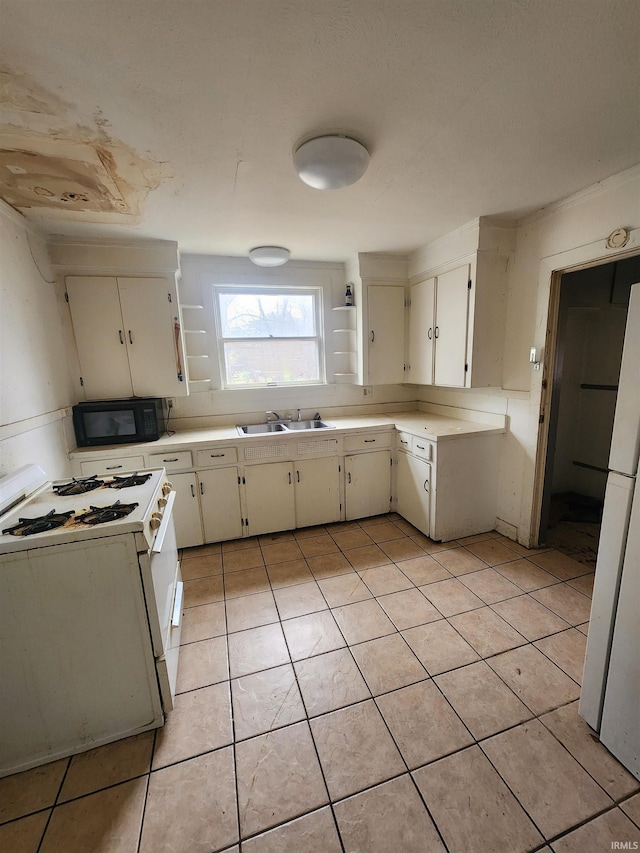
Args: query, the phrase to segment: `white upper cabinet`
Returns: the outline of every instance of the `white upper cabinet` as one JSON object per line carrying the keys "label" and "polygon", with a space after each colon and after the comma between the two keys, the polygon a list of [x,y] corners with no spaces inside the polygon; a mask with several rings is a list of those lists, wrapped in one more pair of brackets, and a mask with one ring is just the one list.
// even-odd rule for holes
{"label": "white upper cabinet", "polygon": [[67,277],[66,285],[84,390],[88,399],[127,397],[132,396],[132,385],[116,278],[110,277],[97,277]]}
{"label": "white upper cabinet", "polygon": [[466,264],[433,278],[411,285],[409,378],[412,383],[464,387],[466,377],[470,266]]}
{"label": "white upper cabinet", "polygon": [[448,386],[465,386],[466,356],[467,347],[469,287],[471,283],[469,265],[465,264],[437,277],[436,282],[436,303],[434,336],[434,384]]}
{"label": "white upper cabinet", "polygon": [[409,353],[409,382],[417,384],[459,387],[501,386],[506,309],[507,273],[510,258],[515,248],[515,230],[511,224],[480,218],[414,253],[410,266]]}
{"label": "white upper cabinet", "polygon": [[404,365],[405,293],[404,288],[394,285],[375,284],[367,286],[368,320],[368,383],[377,385],[402,383],[404,379]]}
{"label": "white upper cabinet", "polygon": [[86,399],[94,399],[136,396],[183,396],[188,392],[182,362],[181,336],[176,304],[165,279],[159,277],[66,276],[66,287]]}
{"label": "white upper cabinet", "polygon": [[426,385],[433,384],[434,346],[435,306],[435,276],[412,285],[410,289],[409,336],[409,360],[410,370],[408,378],[412,383]]}

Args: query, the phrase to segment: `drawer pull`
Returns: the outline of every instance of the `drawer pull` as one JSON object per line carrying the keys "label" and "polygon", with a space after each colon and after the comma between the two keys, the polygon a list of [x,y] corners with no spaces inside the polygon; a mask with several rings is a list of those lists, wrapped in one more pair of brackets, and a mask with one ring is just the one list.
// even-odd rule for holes
{"label": "drawer pull", "polygon": [[376,439],[366,439],[365,438],[364,443],[375,443]]}
{"label": "drawer pull", "polygon": [[424,446],[416,445],[417,448],[424,451],[426,448]]}
{"label": "drawer pull", "polygon": [[122,463],[121,465],[107,466],[106,465],[106,469],[107,471],[114,470],[122,469],[123,467]]}
{"label": "drawer pull", "polygon": [[179,458],[177,457],[173,458],[169,458],[161,460],[164,462],[175,462],[179,461]]}
{"label": "drawer pull", "polygon": [[428,494],[429,490],[428,485],[429,481],[427,478],[424,482],[423,487],[426,493],[427,492]]}
{"label": "drawer pull", "polygon": [[213,454],[210,454],[210,458],[222,458],[227,454],[223,453],[217,453]]}
{"label": "drawer pull", "polygon": [[195,488],[193,484],[191,484],[191,489],[192,497],[195,498]]}
{"label": "drawer pull", "polygon": [[406,445],[410,444],[408,440],[404,440],[400,439],[400,443]]}

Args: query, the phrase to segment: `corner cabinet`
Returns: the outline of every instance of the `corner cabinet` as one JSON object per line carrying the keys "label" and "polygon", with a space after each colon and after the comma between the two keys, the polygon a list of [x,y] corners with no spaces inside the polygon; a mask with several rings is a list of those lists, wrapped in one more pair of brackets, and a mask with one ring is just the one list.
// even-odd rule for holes
{"label": "corner cabinet", "polygon": [[396,460],[397,464],[396,511],[425,535],[429,536],[431,531],[430,518],[431,464],[424,459],[399,450]]}
{"label": "corner cabinet", "polygon": [[345,490],[346,520],[350,520],[388,513],[391,508],[391,450],[391,432],[346,436],[344,440]]}
{"label": "corner cabinet", "polygon": [[138,396],[155,396],[168,397],[185,396],[189,390],[184,371],[182,339],[175,283],[160,277],[66,276],[65,283],[86,400]]}

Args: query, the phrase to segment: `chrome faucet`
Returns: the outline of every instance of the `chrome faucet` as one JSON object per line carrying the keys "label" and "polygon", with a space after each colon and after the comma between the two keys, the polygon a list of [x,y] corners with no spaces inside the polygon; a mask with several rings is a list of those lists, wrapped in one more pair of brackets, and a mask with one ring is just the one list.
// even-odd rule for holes
{"label": "chrome faucet", "polygon": [[273,416],[273,421],[276,422],[282,421],[280,416],[277,412],[273,411],[267,411],[266,414],[266,422],[269,423],[270,421],[270,416]]}

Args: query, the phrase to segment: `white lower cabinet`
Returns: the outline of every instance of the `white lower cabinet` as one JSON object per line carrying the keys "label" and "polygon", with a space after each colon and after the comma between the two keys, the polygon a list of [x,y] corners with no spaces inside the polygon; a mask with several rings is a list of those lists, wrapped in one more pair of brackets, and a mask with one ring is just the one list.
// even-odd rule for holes
{"label": "white lower cabinet", "polygon": [[174,519],[178,549],[200,545],[204,542],[200,510],[200,504],[197,477],[195,473],[171,474],[171,482],[176,492],[176,497],[174,505]]}
{"label": "white lower cabinet", "polygon": [[176,474],[171,474],[171,481],[177,493],[174,508],[174,516],[178,548],[190,547],[200,545],[204,542],[214,542],[242,537],[243,530],[237,467]]}
{"label": "white lower cabinet", "polygon": [[250,536],[277,531],[294,529],[295,523],[294,481],[292,462],[277,462],[246,466],[244,475],[245,485],[247,527]]}
{"label": "white lower cabinet", "polygon": [[367,453],[345,456],[345,484],[346,518],[348,520],[388,513],[390,509],[391,493],[391,483],[390,470],[391,454],[389,450],[382,450]]}
{"label": "white lower cabinet", "polygon": [[396,482],[397,502],[397,512],[403,517],[426,535],[430,536],[430,505],[431,483],[431,465],[423,459],[412,456],[404,452],[397,452],[397,478]]}
{"label": "white lower cabinet", "polygon": [[294,462],[295,474],[295,511],[296,527],[305,527],[339,521],[340,517],[340,469],[338,457],[329,457]]}
{"label": "white lower cabinet", "polygon": [[340,474],[338,456],[327,458],[319,458],[289,462],[266,463],[261,465],[246,466],[244,476],[249,536],[271,532],[334,522],[340,520]]}
{"label": "white lower cabinet", "polygon": [[240,496],[239,473],[237,467],[230,467],[198,471],[197,474],[205,542],[217,542],[241,537],[243,529]]}

